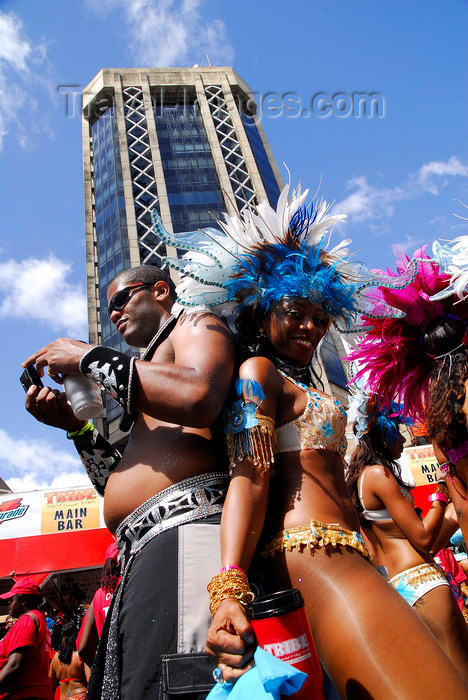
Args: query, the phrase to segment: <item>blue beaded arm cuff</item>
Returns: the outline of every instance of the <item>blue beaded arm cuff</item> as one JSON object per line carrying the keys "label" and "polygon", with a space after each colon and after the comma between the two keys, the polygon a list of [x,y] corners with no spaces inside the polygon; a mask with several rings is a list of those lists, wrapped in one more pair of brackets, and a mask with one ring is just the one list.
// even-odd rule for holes
{"label": "blue beaded arm cuff", "polygon": [[93,485],[98,493],[103,497],[106,484],[109,477],[112,472],[116,467],[121,458],[121,454],[97,431],[92,424],[88,422],[81,430],[76,433],[67,433],[67,437],[73,441],[82,462]]}
{"label": "blue beaded arm cuff", "polygon": [[125,354],[110,347],[102,346],[95,346],[82,357],[79,368],[82,373],[97,384],[119,403],[126,413],[132,414],[134,367],[136,358]]}
{"label": "blue beaded arm cuff", "polygon": [[245,459],[249,459],[260,474],[271,470],[274,462],[274,454],[273,445],[275,438],[275,423],[272,417],[260,414],[258,407],[264,398],[264,393],[259,383],[255,380],[243,379],[238,379],[235,384],[234,391],[237,399],[223,411],[224,423],[224,431],[226,435],[231,476],[236,464]]}

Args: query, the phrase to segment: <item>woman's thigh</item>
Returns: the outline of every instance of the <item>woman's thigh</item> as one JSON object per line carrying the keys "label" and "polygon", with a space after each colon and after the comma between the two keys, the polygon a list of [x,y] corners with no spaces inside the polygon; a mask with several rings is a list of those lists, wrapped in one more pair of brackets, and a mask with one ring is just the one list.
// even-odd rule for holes
{"label": "woman's thigh", "polygon": [[324,666],[338,690],[346,698],[372,698],[376,700],[389,700],[405,698],[420,700],[442,696],[454,699],[468,698],[468,688],[433,636],[411,608],[359,553],[347,547],[294,550],[278,555],[270,564],[270,578],[279,586],[289,585],[301,589],[319,656]]}
{"label": "woman's thigh", "polygon": [[468,680],[468,628],[454,596],[449,586],[438,586],[427,593],[417,601],[413,608],[434,635],[441,646],[466,680]]}

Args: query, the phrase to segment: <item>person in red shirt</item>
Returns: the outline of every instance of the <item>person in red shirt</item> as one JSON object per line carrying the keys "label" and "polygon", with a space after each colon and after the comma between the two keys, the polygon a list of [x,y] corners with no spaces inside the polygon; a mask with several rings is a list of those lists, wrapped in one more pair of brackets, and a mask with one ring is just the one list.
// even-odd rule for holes
{"label": "person in red shirt", "polygon": [[38,700],[52,700],[52,691],[49,675],[50,634],[43,614],[39,609],[42,599],[39,586],[30,578],[22,578],[14,584],[10,591],[0,596],[4,599],[10,599],[10,615],[19,618],[0,642],[0,698],[7,700],[19,700],[24,698]]}
{"label": "person in red shirt", "polygon": [[435,562],[445,571],[450,586],[465,620],[468,625],[468,609],[465,603],[463,595],[467,588],[467,575],[462,569],[449,548],[447,547],[441,549],[434,557]]}
{"label": "person in red shirt", "polygon": [[98,643],[104,623],[106,615],[113,597],[116,588],[120,580],[120,574],[119,553],[115,543],[111,543],[108,547],[105,554],[105,562],[102,571],[100,586],[95,593],[92,603],[89,607],[80,630],[77,641],[77,645],[79,654],[85,663],[90,667],[92,667]]}

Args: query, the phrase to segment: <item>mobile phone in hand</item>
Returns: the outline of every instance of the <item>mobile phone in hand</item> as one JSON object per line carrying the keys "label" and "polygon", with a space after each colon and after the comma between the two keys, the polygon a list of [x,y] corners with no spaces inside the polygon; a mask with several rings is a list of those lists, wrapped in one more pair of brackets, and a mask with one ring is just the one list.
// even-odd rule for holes
{"label": "mobile phone in hand", "polygon": [[31,385],[35,385],[39,389],[43,388],[43,383],[34,365],[29,365],[31,366],[26,367],[24,371],[20,377],[20,381],[26,393]]}

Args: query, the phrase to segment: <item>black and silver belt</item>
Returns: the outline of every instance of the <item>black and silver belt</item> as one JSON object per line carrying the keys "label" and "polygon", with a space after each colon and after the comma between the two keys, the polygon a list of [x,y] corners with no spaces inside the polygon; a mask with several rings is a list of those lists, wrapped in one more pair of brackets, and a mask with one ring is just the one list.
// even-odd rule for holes
{"label": "black and silver belt", "polygon": [[165,531],[221,512],[229,483],[228,474],[220,472],[210,472],[185,479],[165,489],[154,496],[137,508],[121,522],[116,531],[116,543],[120,551],[125,550],[126,555],[134,555],[144,547],[151,539]]}

